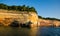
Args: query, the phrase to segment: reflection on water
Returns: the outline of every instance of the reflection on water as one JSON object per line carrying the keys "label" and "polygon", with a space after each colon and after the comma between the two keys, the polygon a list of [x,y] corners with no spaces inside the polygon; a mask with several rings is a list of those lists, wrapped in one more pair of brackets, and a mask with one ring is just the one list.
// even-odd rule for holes
{"label": "reflection on water", "polygon": [[37,27],[30,29],[29,34],[29,36],[37,36],[37,32],[39,28],[40,27]]}
{"label": "reflection on water", "polygon": [[36,36],[37,28],[33,28],[33,29],[26,28],[14,27],[0,27],[0,36]]}
{"label": "reflection on water", "polygon": [[39,27],[28,29],[30,28],[26,28],[14,27],[0,27],[0,36],[60,36],[60,28],[58,27],[53,28],[55,27],[43,27],[37,28]]}

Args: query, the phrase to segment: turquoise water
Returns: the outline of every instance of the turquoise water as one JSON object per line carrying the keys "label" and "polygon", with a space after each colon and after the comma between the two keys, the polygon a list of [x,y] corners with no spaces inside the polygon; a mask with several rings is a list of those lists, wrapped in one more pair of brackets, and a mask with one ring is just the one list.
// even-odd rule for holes
{"label": "turquoise water", "polygon": [[26,28],[14,27],[0,27],[0,36],[60,36],[60,28],[58,27],[39,27],[33,28],[29,29],[31,28]]}

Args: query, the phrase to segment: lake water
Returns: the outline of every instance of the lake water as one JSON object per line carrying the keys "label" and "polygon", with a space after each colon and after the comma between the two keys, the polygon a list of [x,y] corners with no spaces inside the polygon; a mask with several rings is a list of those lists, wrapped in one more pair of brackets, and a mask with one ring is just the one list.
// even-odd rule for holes
{"label": "lake water", "polygon": [[60,36],[60,28],[58,27],[39,27],[33,28],[29,29],[31,28],[26,28],[14,27],[0,27],[0,36]]}

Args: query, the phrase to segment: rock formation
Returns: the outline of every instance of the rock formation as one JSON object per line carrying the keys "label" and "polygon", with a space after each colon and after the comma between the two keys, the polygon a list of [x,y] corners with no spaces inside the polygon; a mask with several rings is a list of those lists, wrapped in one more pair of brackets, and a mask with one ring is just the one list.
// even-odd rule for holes
{"label": "rock formation", "polygon": [[29,26],[33,27],[40,26],[60,26],[60,21],[55,20],[51,20],[47,19],[49,20],[38,18],[38,14],[37,14],[34,12],[21,11],[17,11],[13,10],[15,11],[11,10],[4,10],[0,9],[0,25],[7,26],[9,26],[13,21],[14,23],[14,20],[18,21],[20,26],[20,24],[27,25],[28,25],[28,22],[32,22],[30,23],[31,25]]}
{"label": "rock formation", "polygon": [[47,19],[49,20],[39,18],[39,22],[40,26],[52,26],[59,27],[60,25],[60,21],[56,20],[51,20]]}
{"label": "rock formation", "polygon": [[20,21],[18,22],[23,24],[24,23],[30,22],[28,21],[32,22],[32,25],[37,25],[38,21],[38,15],[34,12],[21,11],[17,11],[13,10],[15,11],[11,10],[4,10],[0,9],[0,24],[6,26],[11,25],[9,24],[15,20]]}

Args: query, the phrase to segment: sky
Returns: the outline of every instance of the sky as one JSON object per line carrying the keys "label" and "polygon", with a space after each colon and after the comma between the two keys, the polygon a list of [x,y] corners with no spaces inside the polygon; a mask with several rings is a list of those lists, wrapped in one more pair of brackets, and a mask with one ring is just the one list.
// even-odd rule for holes
{"label": "sky", "polygon": [[60,0],[0,0],[0,3],[3,3],[9,5],[22,5],[31,6],[29,7],[33,6],[36,10],[38,14],[39,15],[43,17],[45,17],[56,18],[60,19]]}

